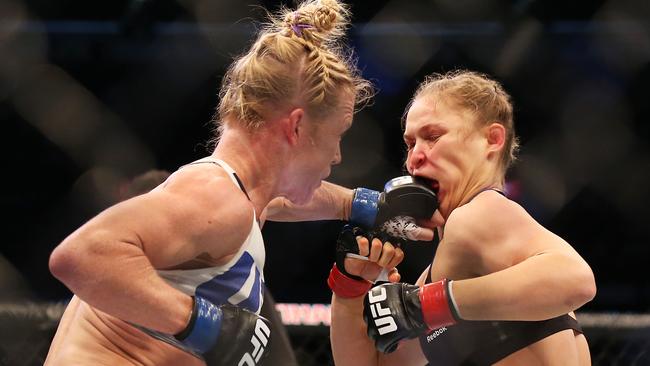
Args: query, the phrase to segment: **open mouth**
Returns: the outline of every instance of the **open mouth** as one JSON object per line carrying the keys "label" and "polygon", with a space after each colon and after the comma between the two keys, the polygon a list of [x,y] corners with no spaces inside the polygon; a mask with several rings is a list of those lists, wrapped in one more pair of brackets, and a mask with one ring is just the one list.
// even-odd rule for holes
{"label": "open mouth", "polygon": [[436,196],[439,192],[440,186],[438,181],[436,180],[431,180],[431,186],[434,191],[436,194]]}
{"label": "open mouth", "polygon": [[422,182],[426,186],[432,189],[436,195],[440,192],[439,191],[440,186],[438,181],[434,179],[424,178],[426,177],[417,176],[419,177],[415,177]]}

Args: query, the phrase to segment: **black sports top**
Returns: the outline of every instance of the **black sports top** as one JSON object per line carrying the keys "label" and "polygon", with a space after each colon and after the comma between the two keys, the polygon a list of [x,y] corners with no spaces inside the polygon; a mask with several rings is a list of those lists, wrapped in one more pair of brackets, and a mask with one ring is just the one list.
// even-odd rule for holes
{"label": "black sports top", "polygon": [[[461,365],[465,366],[490,365],[521,349],[560,331],[570,329],[582,334],[582,329],[576,320],[567,314],[558,317],[542,321],[468,321],[464,320],[453,326],[440,328],[419,337],[421,348],[427,359],[433,365]],[[425,283],[431,283],[430,270]]]}

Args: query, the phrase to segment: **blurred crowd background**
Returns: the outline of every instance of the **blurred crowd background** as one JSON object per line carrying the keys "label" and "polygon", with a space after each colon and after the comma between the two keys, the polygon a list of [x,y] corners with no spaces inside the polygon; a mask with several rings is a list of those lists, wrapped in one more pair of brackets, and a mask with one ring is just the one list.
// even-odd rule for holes
{"label": "blurred crowd background", "polygon": [[[360,112],[342,145],[343,161],[329,177],[335,183],[381,189],[386,180],[404,173],[400,118],[418,82],[427,74],[465,68],[487,73],[501,81],[514,98],[516,128],[522,143],[520,161],[508,176],[510,194],[545,226],[569,241],[586,259],[595,271],[599,294],[584,309],[594,311],[646,312],[650,310],[649,260],[650,246],[650,3],[646,0],[545,1],[539,0],[359,0],[350,2],[354,16],[349,38],[365,77],[372,79],[380,90],[373,105]],[[47,259],[54,246],[85,221],[118,199],[133,178],[151,169],[175,170],[181,165],[209,154],[213,115],[221,77],[234,56],[246,49],[267,8],[273,11],[292,2],[240,0],[146,0],[90,1],[0,0],[0,38],[1,204],[6,218],[2,220],[0,254],[0,300],[25,299],[56,301],[68,299],[71,293],[48,273]],[[334,243],[342,221],[301,223],[270,223],[265,226],[267,253],[266,282],[278,302],[329,303],[330,295],[325,280],[334,257]],[[413,282],[435,250],[435,243],[406,243],[407,260],[399,267],[405,279]]]}

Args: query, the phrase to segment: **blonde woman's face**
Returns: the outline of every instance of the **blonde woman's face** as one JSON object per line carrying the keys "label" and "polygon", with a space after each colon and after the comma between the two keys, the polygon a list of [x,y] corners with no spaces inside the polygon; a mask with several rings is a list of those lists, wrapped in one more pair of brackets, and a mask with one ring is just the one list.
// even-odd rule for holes
{"label": "blonde woman's face", "polygon": [[464,199],[468,189],[472,187],[477,176],[480,172],[486,146],[485,139],[475,127],[473,115],[439,99],[428,97],[420,97],[414,101],[407,115],[404,138],[408,151],[406,166],[410,174],[431,180],[433,188],[437,192],[440,205],[440,212],[445,218]]}
{"label": "blonde woman's face", "polygon": [[311,197],[313,193],[320,185],[322,180],[326,179],[331,174],[331,166],[340,163],[342,159],[340,145],[341,140],[346,131],[351,127],[354,110],[354,98],[347,98],[341,102],[341,107],[335,109],[321,121],[309,121],[308,142],[298,158],[300,160],[299,169],[295,180],[301,183],[297,193],[297,199],[308,201]]}

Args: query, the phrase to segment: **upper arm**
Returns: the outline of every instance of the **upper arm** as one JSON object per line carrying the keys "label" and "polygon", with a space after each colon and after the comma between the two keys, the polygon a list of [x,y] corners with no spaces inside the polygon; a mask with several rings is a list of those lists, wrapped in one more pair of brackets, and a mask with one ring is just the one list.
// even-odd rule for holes
{"label": "upper arm", "polygon": [[107,209],[86,223],[68,238],[62,245],[75,246],[92,257],[126,258],[141,255],[145,255],[155,269],[170,267],[194,258],[201,253],[209,253],[211,257],[218,258],[235,252],[248,234],[253,217],[252,208],[238,196],[243,194],[230,182],[223,179],[210,180],[209,184],[199,184],[191,176],[185,176],[164,187],[119,203]]}
{"label": "upper arm", "polygon": [[166,268],[192,259],[201,254],[206,253],[212,258],[217,260],[237,251],[248,235],[253,222],[253,208],[238,189],[229,182],[215,182],[214,187],[191,190],[169,191],[165,190],[157,191],[134,198],[132,211],[133,221],[128,231],[139,238],[144,252],[155,268]]}
{"label": "upper arm", "polygon": [[165,188],[134,198],[133,205],[137,219],[134,223],[133,231],[137,232],[143,246],[143,250],[155,268],[164,268],[184,262],[204,253],[216,260],[237,252],[249,233],[253,220],[254,208],[243,192],[226,176],[215,176],[211,170],[207,174],[187,175],[171,182]]}
{"label": "upper arm", "polygon": [[540,320],[572,311],[592,299],[595,293],[595,281],[590,267],[572,247],[562,239],[541,226],[520,207],[513,202],[497,203],[479,200],[480,196],[471,203],[458,209],[457,215],[448,219],[444,240],[452,240],[444,244],[452,250],[463,250],[463,255],[455,257],[447,253],[445,258],[452,258],[462,268],[464,262],[472,263],[471,269],[477,271],[477,275],[465,275],[452,279],[468,279],[455,284],[454,293],[461,306],[461,311],[469,320]]}
{"label": "upper arm", "polygon": [[519,205],[497,194],[497,193],[481,195],[468,204],[457,209],[452,212],[445,228],[445,240],[453,242],[451,246],[457,251],[462,251],[464,259],[475,258],[479,271],[485,274],[497,271],[514,265],[534,256],[551,253],[570,257],[576,260],[581,259],[578,253],[563,239],[545,228],[536,221]]}

